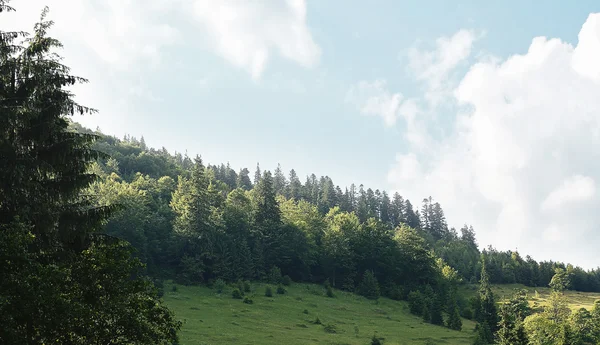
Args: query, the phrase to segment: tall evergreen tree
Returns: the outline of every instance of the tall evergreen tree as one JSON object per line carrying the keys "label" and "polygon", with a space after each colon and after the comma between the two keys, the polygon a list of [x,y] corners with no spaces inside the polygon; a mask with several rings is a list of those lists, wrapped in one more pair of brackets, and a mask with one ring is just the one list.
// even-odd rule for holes
{"label": "tall evergreen tree", "polygon": [[390,210],[391,206],[390,201],[390,199],[386,191],[383,191],[381,196],[380,213],[380,218],[381,222],[387,225],[391,223]]}
{"label": "tall evergreen tree", "polygon": [[285,193],[287,186],[287,181],[280,164],[279,163],[274,173],[273,182],[273,187],[275,191],[276,195],[277,194],[285,195]]}
{"label": "tall evergreen tree", "polygon": [[407,225],[412,228],[417,229],[421,228],[420,219],[418,212],[419,211],[415,212],[411,203],[408,199],[406,199],[404,204],[405,204],[404,208],[405,214],[404,212],[404,217]]}
{"label": "tall evergreen tree", "polygon": [[476,313],[476,318],[480,332],[481,340],[486,342],[484,344],[490,344],[494,342],[494,335],[498,328],[498,315],[494,297],[489,280],[489,276],[486,269],[486,263],[482,256],[482,263],[479,293],[479,309]]}
{"label": "tall evergreen tree", "polygon": [[294,198],[292,199],[298,200],[301,198],[302,194],[302,186],[301,182],[296,173],[294,169],[292,169],[289,174],[289,178],[288,191],[286,196],[289,198]]}
{"label": "tall evergreen tree", "polygon": [[257,163],[257,164],[254,176],[254,180],[253,182],[255,186],[258,184],[262,176],[262,175],[259,163]]}
{"label": "tall evergreen tree", "polygon": [[[69,131],[70,115],[95,112],[76,103],[67,88],[86,80],[71,75],[55,51],[62,43],[46,35],[53,22],[46,21],[47,7],[33,32],[22,44],[15,41],[28,35],[21,33],[0,31],[0,274],[0,326],[0,343],[5,344],[170,344],[177,341],[176,331],[181,327],[168,309],[162,305],[153,288],[142,275],[142,266],[139,260],[132,258],[132,247],[124,241],[98,233],[115,207],[94,207],[94,198],[83,192],[98,177],[89,171],[94,160],[106,157],[91,147],[98,136]],[[0,15],[13,10],[5,0],[0,0]]]}
{"label": "tall evergreen tree", "polygon": [[236,183],[236,187],[241,189],[248,190],[252,189],[252,183],[249,176],[249,170],[246,168],[242,168],[244,169],[241,169],[237,177]]}

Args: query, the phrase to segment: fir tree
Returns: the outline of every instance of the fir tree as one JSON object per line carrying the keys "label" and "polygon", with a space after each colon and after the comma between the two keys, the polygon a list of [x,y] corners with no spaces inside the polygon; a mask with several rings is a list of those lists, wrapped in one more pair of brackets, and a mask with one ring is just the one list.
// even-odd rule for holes
{"label": "fir tree", "polygon": [[[181,325],[159,300],[154,285],[142,275],[143,264],[132,256],[133,248],[123,240],[98,233],[116,207],[110,206],[96,207],[94,197],[84,191],[99,177],[89,170],[95,161],[106,156],[93,149],[93,144],[98,138],[95,134],[75,132],[69,129],[70,115],[96,112],[75,102],[69,88],[86,80],[72,75],[56,52],[62,43],[46,35],[53,23],[45,19],[48,11],[46,7],[31,36],[18,32],[0,32],[0,277],[0,289],[2,296],[0,306],[0,344],[106,344],[115,342],[118,333],[118,342],[132,344],[169,344],[177,341],[176,333]],[[0,15],[13,10],[5,0],[0,0]],[[23,44],[15,41],[27,36]]]}
{"label": "fir tree", "polygon": [[378,299],[380,295],[379,285],[377,280],[372,270],[366,270],[363,276],[363,279],[358,288],[358,293],[363,296],[369,299]]}
{"label": "fir tree", "polygon": [[449,309],[449,313],[447,323],[447,327],[453,330],[461,331],[462,327],[462,321],[460,315],[458,306],[456,300],[456,298],[452,298],[452,303]]}

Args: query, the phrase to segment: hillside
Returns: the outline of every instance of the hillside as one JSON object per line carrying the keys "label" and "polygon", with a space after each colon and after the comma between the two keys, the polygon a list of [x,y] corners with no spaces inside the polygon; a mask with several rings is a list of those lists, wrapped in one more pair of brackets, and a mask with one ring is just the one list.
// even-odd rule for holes
{"label": "hillside", "polygon": [[[165,283],[164,301],[176,314],[179,319],[184,321],[180,336],[182,345],[256,344],[264,345],[327,344],[370,344],[374,334],[384,339],[384,344],[467,344],[472,342],[474,323],[463,318],[463,331],[456,331],[422,322],[420,318],[410,314],[406,303],[383,298],[375,302],[348,292],[335,290],[335,298],[325,298],[322,286],[310,284],[294,284],[286,288],[288,292],[284,295],[274,294],[272,298],[264,297],[264,284],[252,284],[252,293],[248,293],[254,304],[245,304],[240,300],[231,298],[231,288],[227,289],[221,294],[207,287],[177,285],[177,291],[172,291],[172,283]],[[324,325],[334,325],[336,334],[326,332]],[[323,325],[312,324],[318,316]],[[354,331],[358,326],[358,336]]]}
{"label": "hillside", "polygon": [[[551,289],[547,287],[529,287],[519,284],[502,284],[491,287],[499,302],[505,298],[509,298],[517,289],[522,289],[527,291],[527,297],[530,305],[535,311],[546,305],[551,293]],[[588,310],[592,310],[595,301],[600,300],[600,293],[591,292],[565,291],[564,294],[571,310],[575,311],[581,308],[585,308]],[[478,290],[478,285],[466,285],[461,287],[460,291],[467,297],[474,296]]]}

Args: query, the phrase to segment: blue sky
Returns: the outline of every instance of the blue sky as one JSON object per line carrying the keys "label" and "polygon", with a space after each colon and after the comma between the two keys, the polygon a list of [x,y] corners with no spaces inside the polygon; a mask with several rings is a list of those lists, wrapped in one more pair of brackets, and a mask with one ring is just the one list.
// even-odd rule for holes
{"label": "blue sky", "polygon": [[[441,202],[451,225],[474,224],[481,245],[493,244],[501,249],[516,249],[537,259],[561,259],[592,268],[600,265],[598,225],[596,182],[600,177],[600,167],[594,164],[600,124],[600,92],[600,17],[589,15],[600,11],[598,1],[526,1],[371,1],[265,0],[261,1],[211,0],[81,0],[71,3],[50,1],[51,16],[56,22],[55,35],[65,43],[64,56],[74,72],[90,79],[90,84],[75,88],[79,100],[101,110],[97,115],[76,119],[86,125],[109,134],[143,136],[149,145],[203,156],[210,163],[230,162],[234,168],[247,167],[253,171],[258,160],[263,168],[294,168],[302,176],[311,173],[331,176],[340,186],[356,183],[393,192],[397,190],[417,204],[428,195]],[[18,12],[4,24],[13,27],[33,23],[46,0],[12,1]]]}

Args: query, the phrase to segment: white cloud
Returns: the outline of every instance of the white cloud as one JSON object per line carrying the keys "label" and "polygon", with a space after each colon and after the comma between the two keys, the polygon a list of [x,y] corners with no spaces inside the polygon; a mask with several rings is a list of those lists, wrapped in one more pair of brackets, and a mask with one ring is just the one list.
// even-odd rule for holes
{"label": "white cloud", "polygon": [[346,96],[346,102],[356,105],[362,114],[381,117],[387,126],[391,126],[395,124],[399,113],[403,96],[399,93],[392,93],[387,90],[387,84],[385,80],[376,80],[372,82],[362,81],[351,87]]}
{"label": "white cloud", "polygon": [[550,211],[557,210],[564,206],[569,207],[571,203],[587,201],[594,197],[596,189],[595,186],[595,181],[591,178],[586,176],[576,175],[564,180],[562,184],[560,185],[549,194],[541,204],[541,209],[544,211]]}
{"label": "white cloud", "polygon": [[306,4],[304,0],[266,1],[223,0],[219,1],[203,0],[194,0],[194,12],[199,21],[203,24],[210,34],[212,39],[212,45],[216,52],[233,64],[248,71],[254,79],[259,79],[264,71],[273,50],[277,50],[282,56],[303,66],[308,67],[314,66],[318,62],[321,52],[320,48],[313,39],[306,22]]}
{"label": "white cloud", "polygon": [[[431,194],[443,205],[450,223],[459,226],[464,222],[473,223],[482,245],[493,244],[501,249],[518,249],[539,259],[556,259],[573,262],[589,268],[600,263],[597,250],[600,240],[596,229],[600,221],[600,200],[595,197],[595,181],[600,178],[600,150],[600,66],[600,14],[592,14],[582,27],[576,48],[558,39],[534,38],[527,52],[503,59],[493,58],[473,63],[457,85],[432,71],[441,71],[442,76],[466,56],[467,49],[459,49],[445,61],[433,57],[417,67],[417,78],[428,81],[424,98],[430,90],[452,89],[454,99],[449,101],[456,116],[451,136],[436,137],[435,150],[424,150],[411,144],[410,148],[422,173],[416,177],[402,171],[407,159],[401,158],[391,169],[388,177],[392,185],[414,201]],[[434,113],[431,120],[421,115],[417,120],[437,121]],[[473,41],[464,32],[462,42]],[[447,111],[438,116],[449,116]]]}
{"label": "white cloud", "polygon": [[423,50],[419,49],[415,46],[411,47],[408,52],[408,66],[417,80],[425,83],[427,91],[424,98],[434,107],[438,105],[450,92],[449,83],[452,72],[463,62],[470,56],[473,44],[478,39],[482,37],[482,34],[477,34],[471,30],[461,30],[450,37],[441,37],[436,40],[434,50]]}

